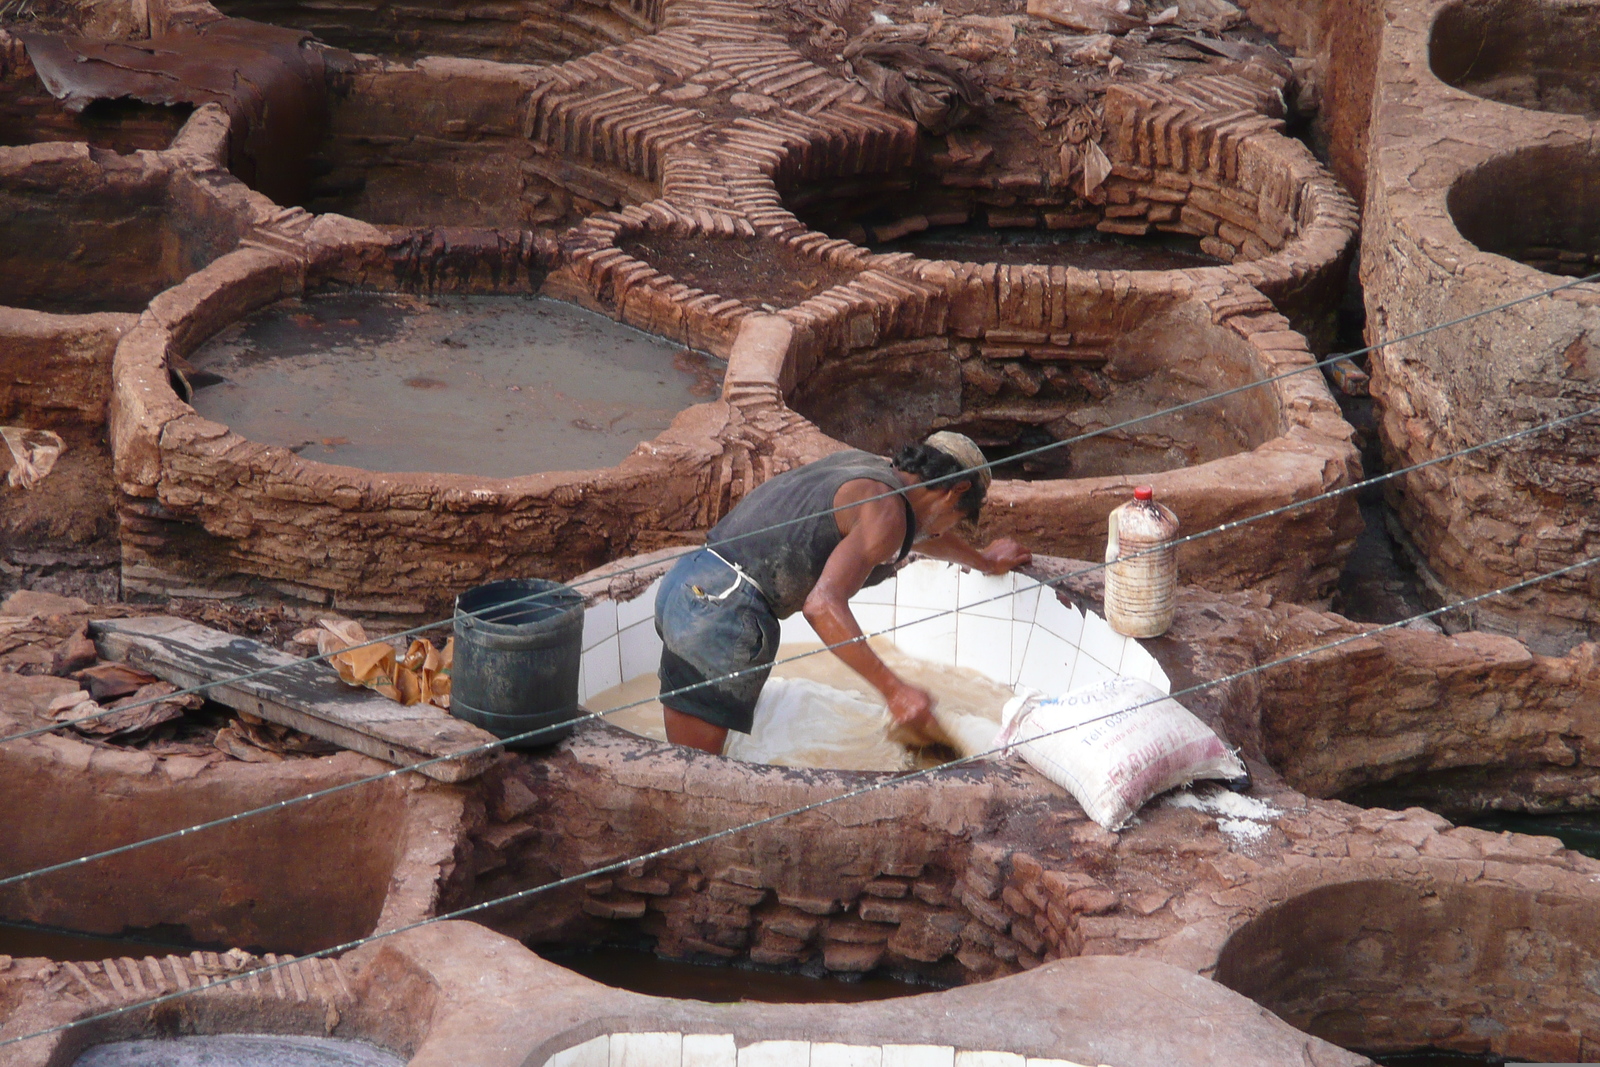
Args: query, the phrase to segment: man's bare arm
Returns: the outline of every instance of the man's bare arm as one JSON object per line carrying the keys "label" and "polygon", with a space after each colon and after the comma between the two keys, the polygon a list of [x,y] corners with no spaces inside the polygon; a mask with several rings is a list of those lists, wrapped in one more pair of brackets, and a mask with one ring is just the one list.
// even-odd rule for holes
{"label": "man's bare arm", "polygon": [[842,644],[863,635],[847,601],[859,591],[874,568],[897,553],[905,537],[905,509],[900,500],[894,498],[865,502],[852,509],[853,527],[833,550],[818,580],[803,605],[804,616],[824,642],[835,647],[834,654],[887,698],[902,683],[864,641]]}
{"label": "man's bare arm", "polygon": [[[893,719],[928,741],[941,737],[932,715],[933,699],[924,689],[906,683],[890,670],[864,640],[858,623],[848,605],[849,598],[859,592],[873,568],[897,556],[905,537],[905,506],[897,499],[868,500],[842,514],[841,528],[849,523],[846,534],[832,553],[803,607],[803,614],[822,640],[832,647],[835,655],[882,694]],[[840,496],[847,497],[853,483],[847,483]],[[882,490],[868,483],[868,491],[876,493]]]}
{"label": "man's bare arm", "polygon": [[969,544],[953,530],[938,537],[918,543],[916,547],[919,553],[994,575],[1003,574],[1028,564],[1032,561],[1031,553],[1011,538],[998,538],[980,551]]}

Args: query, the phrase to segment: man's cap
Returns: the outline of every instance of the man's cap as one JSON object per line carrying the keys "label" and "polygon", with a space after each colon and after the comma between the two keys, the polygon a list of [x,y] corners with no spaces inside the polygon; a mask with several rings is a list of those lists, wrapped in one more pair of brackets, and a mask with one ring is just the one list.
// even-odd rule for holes
{"label": "man's cap", "polygon": [[[929,436],[923,443],[952,457],[964,468],[971,470],[974,479],[986,492],[992,481],[991,470],[986,466],[987,460],[975,442],[966,435],[951,431],[940,431]],[[951,478],[952,484],[959,479]]]}

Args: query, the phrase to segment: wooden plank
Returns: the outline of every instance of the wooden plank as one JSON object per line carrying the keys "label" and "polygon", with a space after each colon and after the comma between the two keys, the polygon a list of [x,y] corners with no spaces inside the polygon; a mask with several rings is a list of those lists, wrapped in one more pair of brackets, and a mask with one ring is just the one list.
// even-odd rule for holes
{"label": "wooden plank", "polygon": [[[393,764],[405,766],[494,742],[494,736],[429,704],[404,706],[368,691],[343,685],[325,661],[303,660],[250,639],[168,616],[91,621],[90,629],[102,658],[126,662],[185,689],[271,667],[284,669],[252,679],[213,686],[206,695],[217,702]],[[417,772],[443,782],[458,782],[478,776],[496,757],[499,750],[488,750],[429,765]]]}

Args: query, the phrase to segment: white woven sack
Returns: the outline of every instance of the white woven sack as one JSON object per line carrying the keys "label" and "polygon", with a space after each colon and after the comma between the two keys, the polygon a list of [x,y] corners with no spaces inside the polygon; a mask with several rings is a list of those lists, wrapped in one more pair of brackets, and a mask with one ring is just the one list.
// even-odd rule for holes
{"label": "white woven sack", "polygon": [[1246,773],[1243,764],[1207,726],[1176,701],[1145,681],[1122,676],[1056,697],[1022,696],[1008,702],[1002,714],[1004,728],[996,743],[1014,745],[1024,759],[1052,781],[1071,792],[1091,818],[1108,830],[1120,830],[1151,797],[1201,778],[1236,778]]}

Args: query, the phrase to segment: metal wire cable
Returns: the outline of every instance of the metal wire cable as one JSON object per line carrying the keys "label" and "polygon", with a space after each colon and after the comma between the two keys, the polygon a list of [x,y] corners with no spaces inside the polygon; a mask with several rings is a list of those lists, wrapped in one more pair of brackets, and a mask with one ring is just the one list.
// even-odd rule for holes
{"label": "metal wire cable", "polygon": [[1170,699],[1175,699],[1295,662],[1387,631],[1572,573],[1600,562],[1600,555],[1400,620],[1357,633],[1217,678],[1029,738],[1026,742],[1013,742],[929,768],[880,780],[840,794],[608,864],[546,883],[309,953],[217,979],[195,989],[181,990],[1,1041],[0,1048],[62,1032],[175,1000],[201,989],[228,984],[275,971],[303,959],[340,955],[383,939],[440,922],[456,920],[540,894],[569,887],[595,877],[616,872],[839,803],[909,782],[918,780],[1103,720]]}
{"label": "metal wire cable", "polygon": [[[657,700],[666,699],[747,674],[759,672],[890,633],[901,626],[894,625],[854,638],[793,655],[768,665],[747,668],[611,708],[593,712],[444,756],[439,756],[244,811],[0,879],[0,888],[41,876],[56,873],[279,810],[467,756],[483,754],[505,746],[527,742]],[[1134,552],[1119,558],[1121,562],[1160,552],[1365,488],[1440,463],[1600,413],[1599,406],[1498,438],[1247,517],[1181,537],[1166,544]],[[1105,569],[1110,563],[1101,562],[1019,589],[978,600],[958,608],[943,609],[907,625],[917,625],[967,609],[1034,591],[1053,588],[1070,580]]]}
{"label": "metal wire cable", "polygon": [[[997,461],[990,461],[897,489],[893,489],[846,506],[834,507],[731,537],[717,544],[726,544],[843,511],[853,507],[904,494],[913,488],[954,480],[1007,463],[1013,463],[1154,419],[1189,409],[1279,381],[1383,348],[1401,343],[1569,289],[1600,280],[1600,272],[1410,333],[1345,353],[1336,354],[1309,365],[1268,378],[1261,379],[1148,414],[1136,416],[1119,423],[1033,448]],[[0,744],[45,734],[120,712],[273,674],[303,663],[331,659],[337,652],[308,657],[293,664],[267,668],[182,689],[157,698],[102,711],[73,720],[0,737]],[[347,647],[340,652],[386,643],[394,639],[415,636],[449,623],[452,616]],[[552,595],[551,591],[543,591],[463,615],[473,618],[535,603]],[[611,580],[664,561],[654,561],[649,564],[639,564],[600,576],[567,584],[571,587]],[[700,546],[686,548],[682,556],[699,550]]]}

